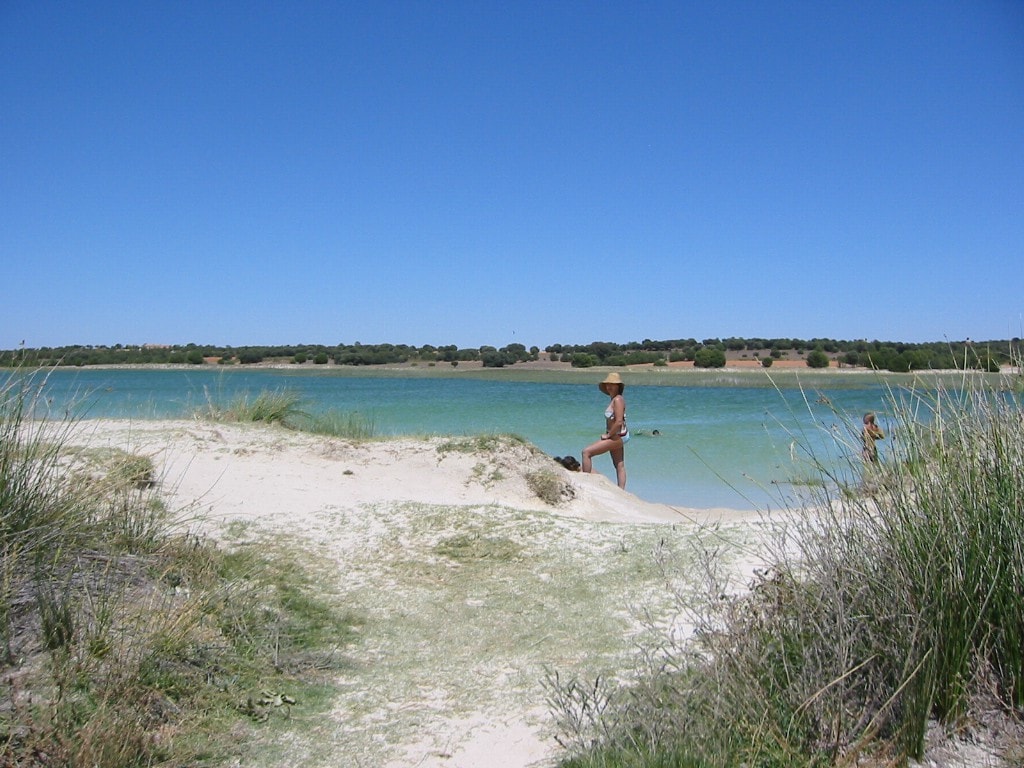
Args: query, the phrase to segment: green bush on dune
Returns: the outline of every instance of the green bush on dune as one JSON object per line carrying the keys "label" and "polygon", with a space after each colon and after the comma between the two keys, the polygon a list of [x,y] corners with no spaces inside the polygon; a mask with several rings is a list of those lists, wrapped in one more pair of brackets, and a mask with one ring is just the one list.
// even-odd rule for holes
{"label": "green bush on dune", "polygon": [[226,404],[222,404],[208,394],[206,406],[197,412],[198,417],[216,421],[243,423],[258,423],[274,424],[309,433],[356,440],[366,440],[375,436],[376,430],[373,419],[358,413],[331,410],[318,414],[311,414],[303,410],[301,396],[290,390],[264,390],[253,396],[248,393],[239,394]]}
{"label": "green bush on dune", "polygon": [[679,611],[694,618],[693,638],[648,648],[633,686],[549,679],[550,700],[571,751],[564,768],[651,768],[655,766],[800,766],[851,765],[866,755],[897,765],[921,756],[930,724],[969,733],[1000,717],[1002,738],[993,748],[1014,766],[1024,759],[1021,737],[1024,708],[1024,512],[1024,417],[1020,397],[965,376],[962,388],[892,393],[890,451],[883,464],[861,465],[857,432],[843,451],[852,458],[842,476],[820,464],[822,482],[815,485],[817,513],[804,512],[780,530],[771,548],[771,567],[761,571],[749,589],[736,593],[724,568],[709,555],[699,592],[708,596],[695,607],[692,596],[679,597]]}

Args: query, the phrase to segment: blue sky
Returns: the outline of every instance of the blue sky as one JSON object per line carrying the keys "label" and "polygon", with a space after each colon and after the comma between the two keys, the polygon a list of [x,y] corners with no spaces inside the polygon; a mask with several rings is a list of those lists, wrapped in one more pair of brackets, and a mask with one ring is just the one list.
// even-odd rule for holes
{"label": "blue sky", "polygon": [[127,343],[275,344],[381,342],[467,346],[743,336],[928,341],[1024,337],[1024,2],[952,2],[381,2],[337,3],[183,2],[65,3],[0,1],[0,348]]}

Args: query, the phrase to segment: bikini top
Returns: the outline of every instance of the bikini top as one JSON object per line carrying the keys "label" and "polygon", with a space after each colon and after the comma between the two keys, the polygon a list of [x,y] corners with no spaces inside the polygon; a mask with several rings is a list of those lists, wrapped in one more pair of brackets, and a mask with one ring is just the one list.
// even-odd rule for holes
{"label": "bikini top", "polygon": [[[628,432],[628,428],[626,424],[625,413],[624,410],[623,417],[623,421],[620,430],[620,434],[624,435]],[[614,415],[614,410],[610,405],[606,410],[604,414],[606,419],[612,419]]]}

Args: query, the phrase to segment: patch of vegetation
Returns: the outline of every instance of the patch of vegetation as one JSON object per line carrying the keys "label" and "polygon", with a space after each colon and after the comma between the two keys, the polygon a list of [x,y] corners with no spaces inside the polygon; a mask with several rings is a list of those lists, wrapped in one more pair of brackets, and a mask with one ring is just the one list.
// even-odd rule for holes
{"label": "patch of vegetation", "polygon": [[469,436],[458,436],[447,438],[438,444],[437,451],[442,457],[449,453],[474,454],[490,454],[498,452],[511,446],[523,446],[528,445],[527,441],[519,435],[511,434],[481,434]]}
{"label": "patch of vegetation", "polygon": [[293,419],[288,421],[287,426],[305,432],[358,441],[370,440],[376,437],[377,431],[375,422],[372,418],[356,412],[346,412],[335,410],[330,410],[324,413],[313,415],[300,414]]}
{"label": "patch of vegetation", "polygon": [[806,365],[811,368],[827,368],[830,364],[830,358],[822,349],[814,349],[806,356]]}
{"label": "patch of vegetation", "polygon": [[528,485],[533,493],[544,502],[553,506],[557,506],[571,500],[575,495],[572,485],[552,469],[546,468],[527,473],[525,477]]}
{"label": "patch of vegetation", "polygon": [[311,414],[303,410],[301,397],[297,393],[287,390],[261,391],[254,397],[247,393],[239,395],[226,405],[221,405],[208,396],[206,406],[197,413],[199,417],[215,421],[277,424],[287,428],[310,433],[355,440],[367,440],[375,437],[376,429],[373,419],[358,413],[329,410],[320,414]]}
{"label": "patch of vegetation", "polygon": [[34,422],[24,418],[31,409],[29,379],[15,375],[0,388],[0,703],[0,765],[105,766],[195,765],[245,755],[246,734],[260,722],[282,723],[293,707],[307,713],[327,706],[329,693],[323,673],[343,662],[335,650],[350,637],[354,618],[317,596],[298,560],[281,547],[228,552],[188,532],[168,514],[156,494],[152,460],[119,450],[72,446],[68,423]]}
{"label": "patch of vegetation", "polygon": [[726,357],[725,352],[719,349],[710,347],[705,347],[696,351],[694,355],[694,366],[700,368],[717,368],[724,367],[726,363]]}
{"label": "patch of vegetation", "polygon": [[500,467],[489,463],[479,462],[473,466],[468,483],[474,481],[479,483],[486,488],[490,488],[506,478]]}
{"label": "patch of vegetation", "polygon": [[511,561],[516,559],[520,556],[522,548],[519,544],[506,537],[485,536],[478,534],[460,534],[443,539],[433,549],[434,553],[459,562],[470,562],[480,560]]}
{"label": "patch of vegetation", "polygon": [[259,422],[285,425],[303,415],[300,409],[301,398],[297,393],[286,390],[276,390],[274,391],[262,391],[254,397],[247,393],[240,394],[224,407],[209,399],[206,408],[200,415],[214,421],[237,422]]}
{"label": "patch of vegetation", "polygon": [[562,762],[560,768],[712,768],[711,764],[688,756],[671,752],[656,752],[624,750],[610,750],[588,755],[571,758]]}
{"label": "patch of vegetation", "polygon": [[1010,765],[1024,750],[1024,472],[1024,411],[1019,397],[966,375],[959,389],[892,392],[890,432],[899,437],[886,463],[861,464],[855,431],[843,452],[852,458],[842,475],[820,464],[821,482],[813,486],[813,507],[779,530],[767,557],[769,564],[741,591],[711,553],[706,553],[698,603],[692,590],[677,595],[679,611],[692,617],[694,633],[683,640],[667,632],[644,650],[630,686],[604,677],[592,683],[551,677],[550,698],[570,751],[564,766],[823,766],[873,760],[895,765],[923,756],[928,727],[983,736]]}

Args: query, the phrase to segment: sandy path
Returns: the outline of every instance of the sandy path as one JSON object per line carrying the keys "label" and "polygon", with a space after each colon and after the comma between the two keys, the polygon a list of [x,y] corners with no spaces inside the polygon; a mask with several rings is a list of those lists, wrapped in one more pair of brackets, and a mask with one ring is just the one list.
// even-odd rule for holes
{"label": "sandy path", "polygon": [[[551,765],[558,752],[541,682],[547,670],[584,676],[621,669],[645,627],[637,618],[642,612],[663,625],[675,622],[660,561],[684,570],[695,536],[710,536],[734,546],[745,569],[752,567],[760,520],[754,512],[682,510],[645,502],[616,488],[604,476],[570,473],[527,446],[513,445],[496,454],[474,451],[466,439],[391,440],[354,443],[261,426],[214,424],[194,421],[154,422],[89,421],[78,424],[75,440],[152,456],[170,506],[201,517],[207,530],[236,544],[257,543],[268,535],[302,548],[322,578],[323,588],[365,618],[357,644],[340,650],[355,661],[337,680],[340,690],[332,717],[300,723],[287,742],[260,745],[260,765],[363,766],[370,768],[522,768]],[[525,476],[540,469],[553,470],[571,489],[572,498],[552,507],[532,492]]]}

